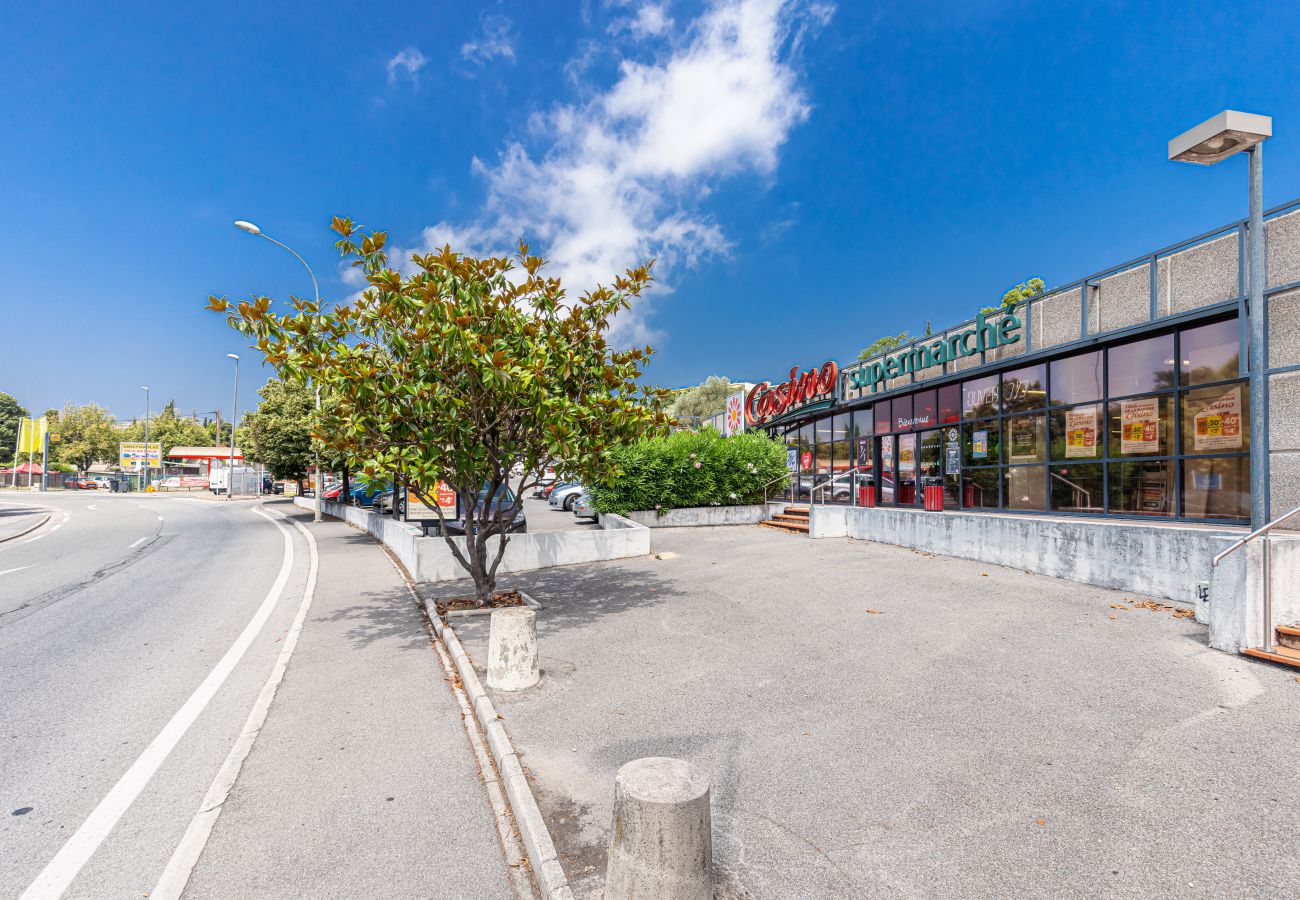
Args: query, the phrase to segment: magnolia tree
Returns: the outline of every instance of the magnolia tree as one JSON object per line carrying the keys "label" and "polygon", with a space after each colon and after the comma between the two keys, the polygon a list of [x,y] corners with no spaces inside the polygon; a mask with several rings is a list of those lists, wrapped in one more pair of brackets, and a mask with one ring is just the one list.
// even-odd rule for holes
{"label": "magnolia tree", "polygon": [[[366,476],[393,475],[436,513],[451,552],[474,580],[477,605],[491,603],[496,574],[525,494],[537,485],[549,461],[561,461],[566,473],[590,484],[616,476],[609,450],[666,431],[671,419],[662,411],[663,392],[639,384],[652,348],[612,349],[605,338],[615,315],[630,305],[652,281],[650,264],[637,267],[574,300],[567,296],[559,279],[542,275],[544,262],[521,243],[516,260],[500,257],[475,258],[449,249],[412,257],[415,273],[408,276],[388,265],[384,232],[363,233],[348,219],[334,219],[339,251],[363,272],[369,287],[352,303],[324,312],[312,301],[292,299],[292,313],[275,314],[266,296],[232,305],[223,298],[210,297],[208,309],[227,313],[230,325],[249,336],[283,378],[318,382],[332,399],[315,435],[345,457],[361,461]],[[464,546],[447,534],[444,512],[433,499],[440,480],[456,491],[463,520]],[[512,502],[492,502],[511,481],[517,473]]]}

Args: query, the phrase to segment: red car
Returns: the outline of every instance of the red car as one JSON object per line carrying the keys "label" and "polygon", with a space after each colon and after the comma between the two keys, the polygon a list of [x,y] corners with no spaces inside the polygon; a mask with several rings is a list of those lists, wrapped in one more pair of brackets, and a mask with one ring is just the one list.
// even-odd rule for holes
{"label": "red car", "polygon": [[97,489],[99,485],[91,479],[74,477],[70,478],[65,477],[63,481],[63,486],[68,489]]}

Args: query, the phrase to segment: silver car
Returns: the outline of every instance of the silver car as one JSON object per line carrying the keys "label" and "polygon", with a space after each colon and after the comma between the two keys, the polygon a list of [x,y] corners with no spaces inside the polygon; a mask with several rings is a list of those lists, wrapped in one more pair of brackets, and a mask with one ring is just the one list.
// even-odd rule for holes
{"label": "silver car", "polygon": [[575,517],[596,520],[598,516],[593,504],[590,494],[583,492],[576,500],[573,505],[573,512]]}
{"label": "silver car", "polygon": [[549,505],[552,509],[562,509],[566,511],[571,511],[578,497],[585,492],[585,488],[579,484],[570,484],[570,485],[558,487],[552,491],[548,499]]}

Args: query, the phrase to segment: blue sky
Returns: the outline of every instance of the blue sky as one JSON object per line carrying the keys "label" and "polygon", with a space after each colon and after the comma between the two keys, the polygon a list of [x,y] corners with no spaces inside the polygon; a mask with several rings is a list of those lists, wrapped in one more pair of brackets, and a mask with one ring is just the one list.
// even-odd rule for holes
{"label": "blue sky", "polygon": [[[9,266],[0,287],[0,386],[32,409],[96,400],[124,418],[139,413],[147,383],[156,405],[173,397],[182,410],[229,412],[230,351],[255,359],[218,316],[200,311],[207,295],[309,294],[307,277],[288,253],[230,227],[246,217],[311,261],[326,299],[345,299],[356,289],[339,267],[327,223],[335,213],[390,231],[390,244],[409,249],[449,240],[467,251],[503,251],[522,234],[578,289],[653,254],[662,281],[619,327],[621,338],[654,343],[653,380],[675,387],[714,373],[755,381],[833,357],[845,362],[880,334],[957,322],[1031,274],[1062,283],[1245,215],[1245,160],[1205,169],[1166,161],[1167,139],[1227,107],[1275,116],[1275,137],[1266,144],[1265,202],[1270,206],[1300,195],[1300,5],[1289,3],[866,3],[757,0],[600,3],[577,3],[337,4],[11,4],[0,32],[0,207],[6,215]],[[244,365],[241,408],[267,371]]]}

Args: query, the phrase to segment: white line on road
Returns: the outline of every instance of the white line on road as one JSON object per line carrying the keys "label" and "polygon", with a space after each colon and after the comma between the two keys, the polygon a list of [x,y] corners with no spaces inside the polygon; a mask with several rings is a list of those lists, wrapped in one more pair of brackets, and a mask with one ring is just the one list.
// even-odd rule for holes
{"label": "white line on road", "polygon": [[97,508],[95,504],[90,504],[85,508],[93,510]]}
{"label": "white line on road", "polygon": [[292,534],[277,523],[284,536],[284,559],[279,573],[262,603],[239,636],[204,680],[25,891],[19,900],[54,900],[62,895],[141,792],[241,659],[274,609],[288,581],[293,562]]}
{"label": "white line on road", "polygon": [[0,575],[3,575],[23,570],[32,566],[28,565],[26,566],[22,566],[0,571]]}
{"label": "white line on road", "polygon": [[45,532],[36,536],[26,539],[21,543],[28,543],[36,541],[41,539],[47,536],[50,532]]}
{"label": "white line on road", "polygon": [[149,539],[147,535],[146,537],[142,537],[137,540],[130,545],[131,549],[135,548]]}
{"label": "white line on road", "polygon": [[[314,536],[298,522],[289,520],[305,536],[309,549],[309,572],[304,595],[274,667],[250,713],[243,729],[201,803],[198,810],[173,854],[158,883],[149,895],[152,900],[175,900],[181,896],[210,836],[223,807],[264,724],[297,642],[313,599],[318,567],[318,551]],[[253,510],[269,518],[265,512]]]}

